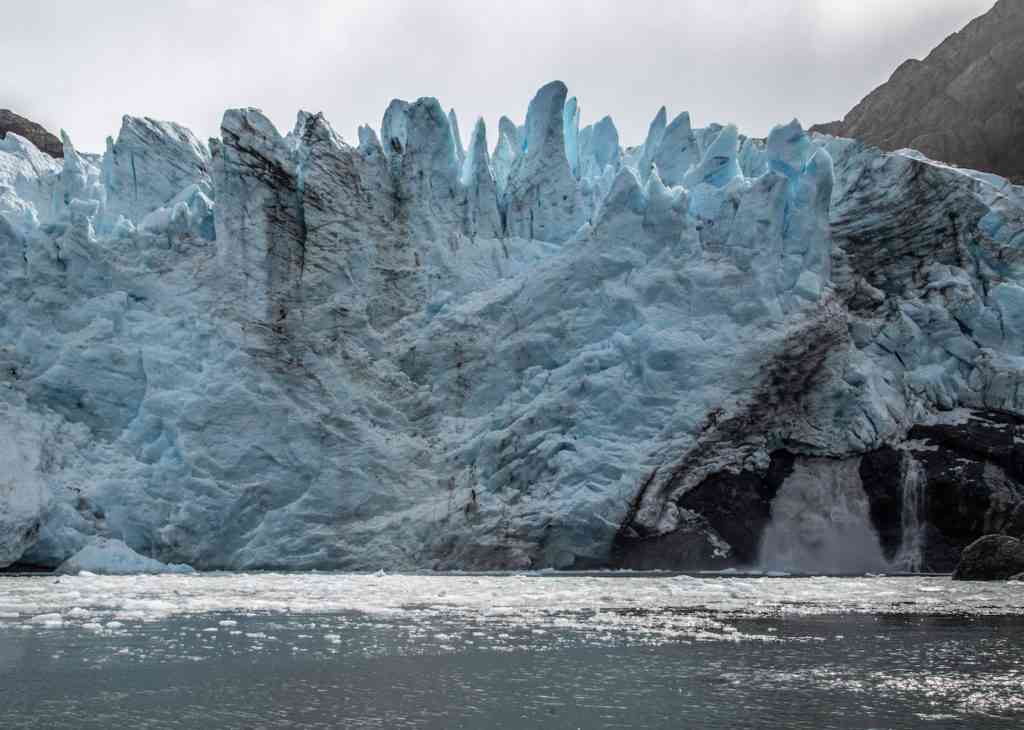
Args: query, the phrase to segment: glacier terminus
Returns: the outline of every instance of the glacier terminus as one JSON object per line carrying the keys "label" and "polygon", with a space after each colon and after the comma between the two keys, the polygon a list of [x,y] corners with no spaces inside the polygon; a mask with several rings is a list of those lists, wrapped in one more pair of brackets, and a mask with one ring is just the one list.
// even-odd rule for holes
{"label": "glacier terminus", "polygon": [[342,139],[321,114],[301,113],[284,135],[256,108],[228,110],[218,137],[205,142],[175,123],[127,116],[101,156],[79,152],[65,133],[60,161],[13,133],[0,142],[0,564],[88,569],[90,554],[197,569],[720,569],[749,566],[802,572],[950,571],[964,546],[987,532],[1024,532],[1024,189],[998,176],[946,166],[909,149],[887,154],[852,140],[808,133],[794,120],[759,140],[726,123],[694,127],[689,114],[658,110],[642,145],[624,147],[610,117],[581,128],[584,106],[557,80],[538,90],[521,125],[506,116],[493,131],[477,120],[464,150],[457,116],[432,98],[390,103],[378,128],[361,126],[354,144]]}

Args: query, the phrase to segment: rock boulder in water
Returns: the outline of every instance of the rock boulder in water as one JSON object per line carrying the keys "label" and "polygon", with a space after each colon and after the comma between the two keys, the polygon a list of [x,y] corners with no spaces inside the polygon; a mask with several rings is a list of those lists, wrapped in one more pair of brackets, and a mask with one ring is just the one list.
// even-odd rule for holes
{"label": "rock boulder in water", "polygon": [[1005,535],[987,535],[970,544],[962,554],[961,561],[953,575],[954,580],[1005,580],[1024,572],[1024,541]]}

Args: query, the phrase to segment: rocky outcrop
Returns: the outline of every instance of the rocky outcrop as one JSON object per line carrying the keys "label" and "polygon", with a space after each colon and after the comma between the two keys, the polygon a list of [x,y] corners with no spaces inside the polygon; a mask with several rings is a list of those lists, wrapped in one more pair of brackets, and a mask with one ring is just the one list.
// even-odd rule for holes
{"label": "rocky outcrop", "polygon": [[997,173],[1024,183],[1024,54],[1024,0],[999,0],[990,11],[947,38],[922,61],[909,60],[897,69],[888,82],[873,91],[841,120],[813,127],[811,131],[857,139],[887,150],[914,148],[935,159],[965,167]]}
{"label": "rocky outcrop", "polygon": [[953,575],[954,580],[1003,580],[1010,579],[1024,570],[1024,541],[1004,535],[986,535],[973,542],[965,548],[959,563]]}
{"label": "rocky outcrop", "polygon": [[1024,480],[1021,473],[1024,420],[1000,411],[971,411],[949,421],[914,426],[899,449],[885,448],[865,454],[861,463],[861,476],[871,502],[871,515],[888,558],[904,566],[930,572],[951,572],[968,544],[986,534],[1024,535]]}
{"label": "rocky outcrop", "polygon": [[18,115],[7,109],[0,109],[0,139],[6,137],[8,133],[14,133],[30,141],[36,148],[52,157],[59,159],[63,157],[63,147],[61,140],[37,123]]}

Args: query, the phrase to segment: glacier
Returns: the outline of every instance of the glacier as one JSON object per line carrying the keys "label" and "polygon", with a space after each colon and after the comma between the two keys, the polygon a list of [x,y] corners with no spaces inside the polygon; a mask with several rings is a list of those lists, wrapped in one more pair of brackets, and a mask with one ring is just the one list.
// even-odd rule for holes
{"label": "glacier", "polygon": [[554,81],[530,101],[522,127],[503,116],[492,148],[482,119],[463,150],[456,114],[432,98],[390,103],[378,130],[364,125],[352,147],[318,114],[303,112],[284,135],[257,109],[231,109],[208,144],[178,124],[128,116],[101,156],[84,154],[63,134],[64,160],[54,160],[14,133],[0,142],[0,563],[56,568],[90,546],[114,544],[149,560],[204,569],[420,569],[635,568],[720,569],[742,565],[836,573],[893,567],[949,571],[962,547],[983,531],[1024,532],[1024,189],[996,176],[946,166],[909,149],[889,154],[848,139],[806,133],[797,121],[776,127],[765,140],[745,136],[732,124],[693,128],[689,114],[658,111],[643,145],[623,148],[611,117],[580,128],[583,105]]}

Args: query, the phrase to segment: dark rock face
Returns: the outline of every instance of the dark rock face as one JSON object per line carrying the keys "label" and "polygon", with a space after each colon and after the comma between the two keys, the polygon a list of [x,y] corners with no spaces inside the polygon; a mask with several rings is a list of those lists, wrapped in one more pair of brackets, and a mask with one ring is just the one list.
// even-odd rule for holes
{"label": "dark rock face", "polygon": [[970,544],[963,552],[961,560],[953,575],[954,580],[1006,580],[1024,571],[1024,541],[1004,535],[987,535]]}
{"label": "dark rock face", "polygon": [[1015,440],[1024,425],[1023,419],[990,412],[973,417],[966,423],[954,426],[918,426],[909,433],[912,440],[922,439],[939,447],[933,450],[914,451],[914,456],[924,467],[927,479],[926,512],[929,529],[926,541],[926,564],[931,570],[944,571],[952,569],[961,550],[980,536],[993,533],[1024,536],[1024,445]]}
{"label": "dark rock face", "polygon": [[971,168],[994,172],[1019,182],[1024,181],[1024,92],[1024,0],[1000,0],[993,9],[946,39],[922,61],[908,60],[895,71],[890,80],[863,99],[843,120],[816,126],[811,130],[837,136],[852,137],[889,151],[910,146],[933,158]]}
{"label": "dark rock face", "polygon": [[785,479],[792,473],[795,457],[787,451],[773,452],[768,472],[761,474],[751,471],[713,473],[681,497],[676,505],[688,515],[672,533],[644,536],[631,532],[621,532],[614,547],[614,564],[618,567],[642,570],[647,569],[712,570],[741,565],[753,565],[757,560],[762,536],[771,518],[771,503]]}
{"label": "dark rock face", "polygon": [[60,140],[40,125],[16,114],[6,109],[0,109],[0,138],[6,137],[8,132],[12,132],[29,140],[40,150],[56,158],[63,158],[63,147]]}
{"label": "dark rock face", "polygon": [[[974,411],[963,423],[924,425],[913,428],[899,447],[885,447],[862,454],[858,472],[868,501],[870,521],[877,532],[885,559],[892,562],[894,569],[913,569],[929,572],[951,572],[957,566],[963,549],[986,534],[1024,536],[1024,419],[997,411]],[[670,533],[643,534],[636,530],[622,530],[614,545],[612,566],[633,569],[706,570],[757,564],[763,535],[771,521],[772,503],[799,458],[786,450],[774,451],[766,473],[750,471],[712,473],[674,502],[683,518],[677,528]],[[914,539],[919,540],[917,562],[911,567],[900,562]]]}
{"label": "dark rock face", "polygon": [[878,532],[885,556],[891,560],[899,554],[904,539],[906,499],[905,482],[911,469],[919,469],[922,489],[920,514],[923,543],[921,570],[928,572],[949,572],[956,566],[965,547],[985,534],[1024,535],[1024,419],[998,412],[974,412],[964,423],[917,426],[911,430],[902,449],[885,448],[865,454],[861,459],[860,476],[869,499],[872,522]]}
{"label": "dark rock face", "polygon": [[889,560],[893,560],[899,552],[903,538],[902,524],[903,516],[902,477],[906,468],[906,453],[887,447],[866,454],[862,457],[859,469],[862,483],[869,500],[870,508],[869,514],[873,525],[878,533],[884,556]]}
{"label": "dark rock face", "polygon": [[669,533],[640,538],[620,538],[614,547],[612,564],[615,568],[635,570],[721,570],[741,564],[734,553],[701,515],[692,514],[687,516],[679,528]]}
{"label": "dark rock face", "polygon": [[739,564],[750,565],[757,560],[761,537],[771,517],[771,503],[785,479],[793,470],[794,456],[786,451],[773,453],[769,471],[763,476],[747,470],[738,474],[724,473],[713,474],[680,499],[679,506],[702,515],[716,532],[729,543]]}

